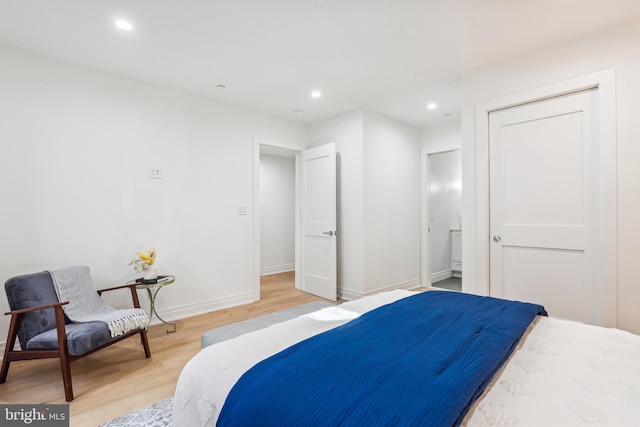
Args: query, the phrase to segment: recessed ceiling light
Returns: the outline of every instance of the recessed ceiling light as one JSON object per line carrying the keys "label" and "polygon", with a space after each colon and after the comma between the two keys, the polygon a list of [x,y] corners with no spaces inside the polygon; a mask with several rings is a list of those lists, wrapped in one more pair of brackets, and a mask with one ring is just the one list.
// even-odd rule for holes
{"label": "recessed ceiling light", "polygon": [[122,30],[127,31],[131,31],[133,28],[132,23],[128,21],[123,19],[119,19],[115,21],[115,25]]}
{"label": "recessed ceiling light", "polygon": [[315,90],[311,92],[311,97],[314,98],[319,98],[323,95],[322,94],[319,90]]}
{"label": "recessed ceiling light", "polygon": [[427,105],[427,109],[432,110],[436,109],[437,108],[437,104],[432,102],[428,104]]}
{"label": "recessed ceiling light", "polygon": [[298,109],[294,111],[295,114],[299,116],[303,115],[304,113],[304,111],[299,109]]}

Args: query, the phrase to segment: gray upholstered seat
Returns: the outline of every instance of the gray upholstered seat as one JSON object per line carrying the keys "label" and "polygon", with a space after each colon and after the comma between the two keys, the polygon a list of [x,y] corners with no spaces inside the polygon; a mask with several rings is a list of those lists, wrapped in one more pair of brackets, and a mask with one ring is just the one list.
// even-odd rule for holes
{"label": "gray upholstered seat", "polygon": [[[16,310],[38,306],[58,303],[51,276],[47,271],[10,278],[5,284],[6,292],[11,310]],[[24,314],[18,333],[21,348],[25,350],[54,350],[58,348],[58,336],[56,327],[54,310],[46,309]],[[107,324],[102,322],[72,323],[65,315],[65,328],[69,355],[79,356],[112,340]]]}
{"label": "gray upholstered seat", "polygon": [[[70,323],[65,325],[69,355],[74,355],[79,356],[112,340],[110,332],[106,323],[100,322],[88,322],[78,324]],[[26,349],[31,350],[37,350],[58,349],[58,341],[57,330],[54,328],[36,335],[27,342]]]}
{"label": "gray upholstered seat", "polygon": [[[112,337],[108,325],[103,322],[72,323],[64,314],[62,308],[67,302],[59,302],[50,272],[41,272],[13,277],[6,281],[5,288],[11,312],[11,320],[0,377],[0,384],[5,382],[11,361],[55,357],[59,357],[61,361],[66,400],[73,401],[73,395],[69,363],[130,336],[140,334],[146,357],[151,357],[145,329],[138,329],[116,337]],[[134,283],[101,291],[125,288],[130,288],[134,307],[140,307]],[[21,350],[14,350],[16,337],[19,339]]]}

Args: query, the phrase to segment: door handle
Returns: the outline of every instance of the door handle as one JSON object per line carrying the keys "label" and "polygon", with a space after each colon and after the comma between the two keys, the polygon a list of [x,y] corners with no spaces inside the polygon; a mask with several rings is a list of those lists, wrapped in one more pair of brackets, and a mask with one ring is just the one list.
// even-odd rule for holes
{"label": "door handle", "polygon": [[493,241],[497,243],[499,243],[501,241],[501,237],[497,235],[493,236]]}
{"label": "door handle", "polygon": [[324,232],[321,234],[330,235],[328,236],[333,236],[334,234],[334,232],[332,231],[327,231],[329,232]]}

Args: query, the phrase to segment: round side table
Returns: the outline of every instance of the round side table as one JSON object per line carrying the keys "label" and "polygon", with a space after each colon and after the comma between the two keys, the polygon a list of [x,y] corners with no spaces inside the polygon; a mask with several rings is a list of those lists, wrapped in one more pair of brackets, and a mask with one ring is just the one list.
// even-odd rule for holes
{"label": "round side table", "polygon": [[149,280],[139,279],[135,281],[136,285],[136,289],[145,289],[148,294],[150,302],[149,319],[150,322],[154,314],[161,322],[174,327],[173,330],[167,330],[167,333],[172,333],[176,332],[177,327],[176,323],[168,322],[161,318],[157,312],[155,306],[155,302],[157,295],[162,287],[172,284],[175,280],[174,276],[166,275],[168,276],[160,276],[156,279]]}

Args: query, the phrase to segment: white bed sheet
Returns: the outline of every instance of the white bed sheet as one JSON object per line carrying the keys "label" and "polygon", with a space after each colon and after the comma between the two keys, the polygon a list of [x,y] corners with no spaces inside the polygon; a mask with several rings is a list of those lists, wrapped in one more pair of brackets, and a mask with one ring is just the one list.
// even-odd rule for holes
{"label": "white bed sheet", "polygon": [[[640,337],[620,330],[603,328],[557,319],[542,317],[531,331],[519,350],[515,352],[506,366],[465,419],[465,426],[631,426],[640,424]],[[227,395],[239,377],[259,361],[309,337],[343,324],[369,310],[414,294],[410,291],[396,290],[348,302],[246,334],[205,348],[186,365],[179,379],[174,398],[173,427],[214,426]]]}
{"label": "white bed sheet", "polygon": [[330,307],[255,331],[248,333],[227,341],[220,342],[205,348],[187,363],[180,376],[176,388],[172,421],[173,427],[215,426],[219,413],[230,390],[244,372],[260,361],[300,341],[346,323],[364,313],[378,307],[415,294],[415,292],[403,290],[395,290],[343,303],[338,306]]}

